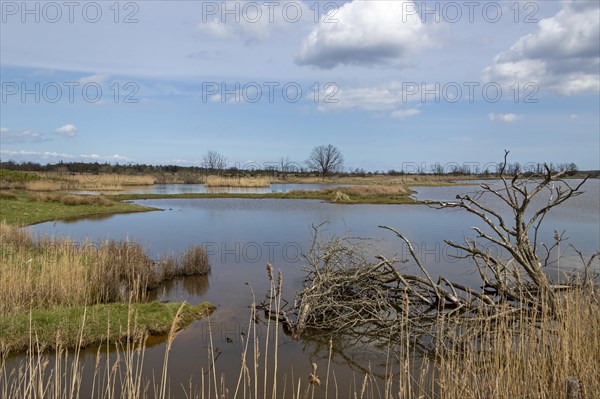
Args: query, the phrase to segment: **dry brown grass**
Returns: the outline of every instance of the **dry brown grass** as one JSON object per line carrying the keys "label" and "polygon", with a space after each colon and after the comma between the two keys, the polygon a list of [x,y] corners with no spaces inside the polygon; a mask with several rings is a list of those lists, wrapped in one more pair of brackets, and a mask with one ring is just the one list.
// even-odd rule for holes
{"label": "dry brown grass", "polygon": [[47,309],[57,306],[73,306],[126,301],[131,297],[137,301],[145,300],[148,290],[156,287],[163,281],[179,275],[199,274],[206,273],[209,269],[208,258],[203,255],[204,249],[200,247],[192,247],[182,260],[165,258],[161,261],[152,261],[139,243],[129,242],[106,241],[99,243],[76,243],[66,239],[44,238],[35,240],[26,230],[0,223],[1,245],[0,260],[0,315],[20,313],[35,309]]}
{"label": "dry brown grass", "polygon": [[600,375],[597,371],[600,366],[600,311],[599,297],[586,290],[577,289],[566,294],[561,299],[561,317],[556,319],[543,315],[534,320],[523,314],[511,314],[507,306],[506,316],[496,320],[482,318],[466,324],[449,318],[439,321],[437,329],[456,332],[437,348],[438,355],[431,358],[434,369],[434,390],[439,390],[444,398],[460,397],[465,398],[517,398],[521,397],[544,398],[566,398],[566,378],[573,376],[579,379],[587,391],[587,397],[600,397]]}
{"label": "dry brown grass", "polygon": [[74,174],[54,173],[51,172],[41,175],[42,179],[24,183],[24,188],[31,191],[46,191],[79,190],[112,191],[117,191],[129,186],[145,186],[154,184],[154,177],[149,175],[131,175],[109,174]]}
{"label": "dry brown grass", "polygon": [[207,176],[204,183],[208,187],[249,187],[247,188],[256,187],[268,187],[270,184],[270,178],[261,176],[253,177],[237,177],[215,176]]}
{"label": "dry brown grass", "polygon": [[411,194],[411,191],[405,185],[360,185],[345,187],[339,187],[334,190],[339,191],[352,197],[356,197],[361,198],[361,197],[378,198],[405,196]]}
{"label": "dry brown grass", "polygon": [[[217,361],[211,332],[207,349],[208,360],[199,359],[198,368],[189,372],[202,375],[202,384],[183,387],[185,394],[169,384],[169,356],[177,331],[177,314],[167,341],[162,368],[155,370],[159,379],[150,379],[139,371],[144,367],[145,335],[136,333],[135,314],[130,317],[131,336],[139,338],[109,348],[117,350],[110,355],[99,350],[93,375],[93,392],[83,391],[81,365],[66,369],[68,355],[58,345],[56,351],[57,363],[48,363],[48,356],[29,352],[20,370],[7,370],[0,358],[0,396],[34,398],[41,389],[54,398],[95,395],[108,398],[177,397],[213,398],[218,397],[243,398],[247,397],[334,398],[348,397],[398,399],[413,398],[436,399],[473,398],[540,398],[545,399],[566,398],[566,379],[573,375],[581,381],[587,399],[600,397],[600,375],[596,372],[600,366],[600,298],[586,289],[576,289],[560,297],[561,317],[556,320],[543,315],[535,320],[524,314],[510,314],[493,320],[482,318],[466,325],[453,318],[441,317],[436,328],[448,337],[425,355],[413,347],[410,335],[410,314],[403,313],[400,322],[404,333],[392,341],[381,358],[387,371],[382,378],[370,371],[370,364],[359,365],[363,371],[355,371],[353,379],[342,381],[336,378],[336,370],[344,366],[331,359],[340,355],[330,339],[328,353],[313,360],[306,359],[306,364],[313,362],[311,371],[298,375],[298,369],[279,358],[279,324],[277,319],[265,321],[267,335],[258,333],[255,321],[259,314],[255,302],[251,305],[247,328],[242,339],[240,371],[221,367]],[[271,283],[268,308],[277,314],[281,307],[282,279],[280,274],[276,277],[271,267],[267,271]],[[42,377],[49,367],[56,367],[57,377],[48,379]],[[33,335],[32,348],[36,345]]]}
{"label": "dry brown grass", "polygon": [[68,205],[76,206],[77,205],[89,205],[108,206],[112,206],[115,204],[113,201],[109,200],[104,197],[95,195],[77,195],[57,193],[41,192],[34,192],[29,196],[34,200],[48,202],[59,202]]}
{"label": "dry brown grass", "polygon": [[402,200],[407,200],[412,191],[404,185],[394,184],[396,185],[380,185],[366,185],[344,186],[316,191],[296,190],[292,190],[290,194],[301,197],[307,198],[324,197],[331,202],[338,203],[368,202],[387,203],[396,203]]}
{"label": "dry brown grass", "polygon": [[209,272],[209,261],[208,256],[204,248],[198,246],[194,246],[187,249],[182,258],[181,265],[181,273],[188,276],[193,275],[205,274]]}

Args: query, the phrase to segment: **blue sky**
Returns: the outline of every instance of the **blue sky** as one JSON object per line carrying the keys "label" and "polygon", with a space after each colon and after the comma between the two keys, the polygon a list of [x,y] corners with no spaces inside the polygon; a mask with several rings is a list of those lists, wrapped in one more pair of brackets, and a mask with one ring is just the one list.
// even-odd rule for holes
{"label": "blue sky", "polygon": [[229,166],[264,165],[284,157],[301,164],[315,145],[332,143],[344,152],[346,169],[397,170],[409,165],[459,162],[486,163],[500,160],[504,149],[511,149],[512,162],[576,162],[581,169],[600,169],[599,72],[600,64],[599,1],[498,1],[471,2],[354,0],[350,2],[284,1],[202,1],[74,2],[71,7],[62,3],[1,1],[0,69],[2,82],[0,159],[4,160],[50,162],[82,161],[198,165],[207,149],[225,154]]}

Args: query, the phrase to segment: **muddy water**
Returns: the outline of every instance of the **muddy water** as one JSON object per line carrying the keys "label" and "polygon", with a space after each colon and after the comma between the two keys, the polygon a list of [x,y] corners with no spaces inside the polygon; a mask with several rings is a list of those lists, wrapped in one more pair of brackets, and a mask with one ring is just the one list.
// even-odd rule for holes
{"label": "muddy water", "polygon": [[[112,216],[108,218],[49,223],[33,226],[32,230],[40,233],[69,236],[76,240],[128,239],[142,242],[153,256],[169,253],[179,254],[190,245],[204,244],[209,254],[213,270],[209,276],[174,280],[154,293],[159,300],[199,302],[208,300],[218,307],[210,319],[194,322],[177,336],[170,354],[169,373],[173,396],[183,396],[183,387],[201,382],[201,370],[209,368],[208,353],[211,332],[217,358],[216,364],[217,374],[225,373],[227,386],[235,386],[239,373],[242,348],[241,333],[247,331],[253,290],[258,300],[263,298],[269,286],[264,265],[268,262],[283,273],[285,297],[293,301],[293,293],[301,287],[304,274],[302,255],[306,253],[311,241],[311,226],[327,221],[321,236],[345,235],[371,238],[365,244],[375,253],[382,253],[389,257],[406,258],[406,250],[393,235],[376,226],[387,225],[403,232],[414,244],[417,252],[434,276],[440,274],[467,284],[476,284],[470,268],[452,257],[456,252],[443,243],[445,238],[460,241],[471,234],[469,227],[482,223],[465,213],[453,210],[436,210],[419,205],[338,205],[309,200],[237,199],[165,199],[142,201],[138,203],[162,209],[156,212]],[[554,230],[567,231],[566,236],[588,255],[600,246],[600,181],[588,181],[585,194],[574,199],[547,217],[541,237],[544,242],[551,243]],[[342,398],[353,380],[360,387],[363,375],[359,367],[370,367],[374,371],[383,372],[386,364],[385,353],[368,347],[348,348],[344,342],[336,342],[333,360]],[[279,345],[279,373],[306,382],[311,362],[316,361],[322,370],[326,368],[327,343],[315,341],[292,342],[287,336],[281,335]],[[160,377],[165,346],[160,339],[152,342],[145,355],[145,374]],[[459,192],[474,191],[474,187],[417,187],[417,198],[453,199]],[[574,254],[565,247],[566,260],[560,266],[564,269],[576,266]],[[89,351],[85,357],[87,371],[93,367],[95,351]],[[261,348],[264,341],[266,326],[258,324]]]}

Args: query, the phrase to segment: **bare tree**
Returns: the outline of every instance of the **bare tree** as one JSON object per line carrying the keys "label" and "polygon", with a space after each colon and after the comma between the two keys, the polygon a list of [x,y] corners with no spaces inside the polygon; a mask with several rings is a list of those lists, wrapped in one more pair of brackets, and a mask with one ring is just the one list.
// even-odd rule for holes
{"label": "bare tree", "polygon": [[306,162],[309,169],[319,172],[323,177],[330,174],[342,171],[343,167],[344,159],[342,154],[338,148],[330,144],[326,145],[323,145],[313,148],[308,160]]}
{"label": "bare tree", "polygon": [[203,157],[203,167],[211,171],[216,170],[221,170],[225,169],[226,165],[226,158],[221,154],[215,151],[207,151]]}
{"label": "bare tree", "polygon": [[289,156],[284,157],[281,157],[279,163],[279,171],[283,173],[287,173],[292,171],[293,167],[293,164],[289,157]]}

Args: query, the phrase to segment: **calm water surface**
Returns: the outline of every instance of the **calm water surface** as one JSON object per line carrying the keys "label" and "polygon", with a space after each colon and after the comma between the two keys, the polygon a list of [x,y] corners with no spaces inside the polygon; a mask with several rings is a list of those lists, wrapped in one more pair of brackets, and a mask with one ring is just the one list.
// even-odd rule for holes
{"label": "calm water surface", "polygon": [[[265,265],[270,262],[283,273],[285,297],[293,301],[293,293],[300,289],[304,275],[302,255],[308,250],[311,239],[311,225],[328,221],[321,236],[345,235],[370,238],[365,243],[373,254],[382,253],[388,257],[406,258],[406,250],[392,234],[379,228],[378,225],[388,225],[402,232],[414,243],[416,250],[433,275],[443,274],[453,280],[475,285],[472,269],[451,257],[457,252],[448,247],[443,240],[462,241],[465,236],[472,236],[470,226],[481,226],[481,222],[469,215],[456,210],[437,210],[421,205],[339,205],[307,200],[242,199],[162,199],[136,202],[161,209],[155,212],[119,215],[102,218],[39,224],[31,228],[38,233],[68,236],[75,240],[129,239],[143,243],[153,257],[169,253],[179,254],[191,245],[205,245],[213,267],[210,276],[181,279],[169,283],[155,293],[159,300],[198,302],[209,301],[219,307],[209,319],[214,342],[218,350],[217,371],[226,373],[229,384],[237,382],[241,352],[240,332],[247,328],[252,287],[258,299],[262,299],[268,288]],[[584,186],[585,194],[574,199],[548,216],[540,238],[551,245],[554,230],[565,231],[570,242],[589,255],[600,246],[600,181],[592,180]],[[176,393],[181,384],[188,387],[190,379],[199,385],[201,367],[208,368],[207,356],[209,320],[203,320],[192,324],[176,338],[170,358],[171,385]],[[327,348],[315,342],[293,342],[286,336],[279,341],[280,371],[289,375],[293,367],[295,379],[308,377],[311,362],[316,361],[324,371],[326,365]],[[337,377],[350,379],[358,369],[348,365],[349,359],[381,371],[385,364],[385,354],[366,348],[344,348],[344,342],[337,342],[336,347],[345,352],[334,356]],[[450,187],[416,187],[418,199],[452,200],[457,194],[476,190],[477,186],[454,186]],[[165,345],[159,341],[146,352],[145,365],[150,376],[152,368],[160,376]],[[564,246],[566,260],[562,263],[564,268],[576,266],[574,254]],[[95,355],[94,351],[85,357],[92,367]],[[164,193],[172,193],[166,186]],[[492,200],[488,204],[499,205]]]}
{"label": "calm water surface", "polygon": [[[255,194],[278,193],[285,193],[294,190],[303,190],[312,191],[347,186],[343,184],[271,184],[267,187],[208,187],[203,184],[157,184],[149,186],[144,186],[126,187],[118,192],[120,194],[184,194],[207,193],[240,193]],[[101,194],[97,191],[78,191],[77,194]],[[106,192],[111,194],[115,192]]]}

